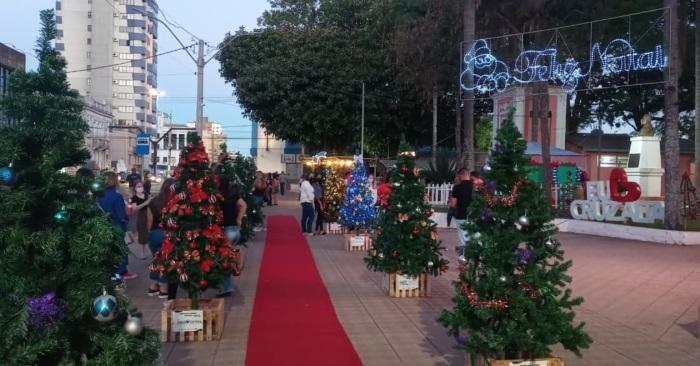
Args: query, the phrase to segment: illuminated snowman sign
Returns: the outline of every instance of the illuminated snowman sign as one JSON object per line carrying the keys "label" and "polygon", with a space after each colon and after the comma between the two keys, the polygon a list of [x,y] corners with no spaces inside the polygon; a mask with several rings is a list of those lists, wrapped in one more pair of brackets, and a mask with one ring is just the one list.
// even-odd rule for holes
{"label": "illuminated snowman sign", "polygon": [[[460,82],[463,90],[484,93],[495,93],[502,92],[511,85],[518,84],[523,85],[538,82],[553,82],[559,85],[568,93],[575,91],[582,80],[590,75],[594,69],[595,65],[600,65],[601,75],[612,75],[634,71],[653,70],[661,70],[667,67],[667,60],[662,45],[657,45],[653,51],[640,53],[627,41],[623,39],[615,39],[604,47],[599,43],[594,43],[590,51],[590,58],[586,61],[578,61],[572,58],[566,58],[563,63],[558,61],[558,53],[556,48],[550,48],[539,50],[526,50],[517,56],[512,67],[500,60],[493,54],[486,41],[482,39],[475,42],[464,56],[463,63],[464,70],[460,76]],[[473,78],[473,85],[468,85],[470,74]]]}

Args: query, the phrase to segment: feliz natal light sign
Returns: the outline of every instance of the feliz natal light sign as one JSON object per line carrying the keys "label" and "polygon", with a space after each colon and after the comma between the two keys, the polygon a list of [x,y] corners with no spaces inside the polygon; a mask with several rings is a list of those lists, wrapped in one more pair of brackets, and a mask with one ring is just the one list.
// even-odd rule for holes
{"label": "feliz natal light sign", "polygon": [[[599,64],[603,76],[633,71],[656,70],[661,70],[667,67],[667,58],[661,45],[657,45],[653,51],[640,53],[627,41],[623,39],[612,40],[604,49],[599,42],[592,45],[588,62],[579,62],[572,58],[568,58],[562,63],[557,61],[557,48],[549,48],[542,50],[527,50],[519,54],[516,58],[512,68],[494,56],[485,39],[476,41],[465,55],[463,61],[464,70],[460,76],[460,83],[463,90],[484,93],[500,93],[512,84],[528,84],[538,82],[553,82],[558,84],[568,93],[574,92],[582,80],[591,74],[595,65]],[[465,83],[471,73],[474,82],[471,87]]]}

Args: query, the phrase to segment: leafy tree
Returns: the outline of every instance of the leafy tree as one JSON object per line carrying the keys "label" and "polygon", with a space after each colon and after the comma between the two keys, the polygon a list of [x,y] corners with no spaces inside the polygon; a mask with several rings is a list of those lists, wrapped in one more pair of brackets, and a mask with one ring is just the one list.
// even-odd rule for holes
{"label": "leafy tree", "polygon": [[151,271],[158,273],[170,282],[180,283],[188,292],[194,309],[198,309],[198,302],[202,292],[208,288],[220,286],[225,278],[230,275],[239,262],[238,252],[226,244],[222,230],[223,215],[219,203],[224,198],[219,194],[217,185],[218,177],[210,174],[209,159],[201,139],[196,133],[190,133],[187,138],[188,143],[182,151],[178,165],[174,173],[175,181],[173,195],[164,208],[162,220],[166,231],[163,247],[157,252],[150,267]]}
{"label": "leafy tree", "polygon": [[[430,218],[432,211],[424,196],[425,188],[414,171],[415,163],[413,157],[407,154],[400,154],[397,163],[398,168],[390,174],[389,181],[392,185],[392,191],[387,204],[379,214],[375,237],[373,241],[369,256],[365,258],[368,268],[374,271],[389,273],[398,273],[416,277],[421,273],[428,273],[437,276],[447,269],[448,261],[441,257],[443,249],[437,236],[437,226]],[[405,147],[401,151],[409,151]]]}
{"label": "leafy tree", "polygon": [[436,155],[436,164],[430,163],[429,168],[427,172],[427,177],[430,183],[436,183],[436,184],[453,182],[455,177],[456,169],[455,170],[456,163],[449,149],[439,148]]}
{"label": "leafy tree", "polygon": [[559,243],[553,236],[556,232],[556,226],[551,224],[553,217],[541,186],[525,180],[523,169],[514,168],[527,166],[529,159],[525,154],[526,143],[512,120],[513,112],[497,133],[495,148],[492,152],[491,170],[485,174],[486,184],[478,186],[464,228],[469,234],[467,247],[461,247],[459,280],[455,282],[455,307],[442,313],[439,320],[458,341],[458,347],[474,355],[499,359],[548,357],[551,353],[550,346],[561,343],[565,348],[578,354],[580,349],[587,348],[591,341],[581,324],[574,325],[573,307],[580,305],[584,299],[571,297],[571,290],[565,287],[572,279],[566,274],[573,262],[565,260]]}
{"label": "leafy tree", "polygon": [[93,301],[104,290],[115,295],[115,288],[110,278],[127,252],[122,235],[97,208],[95,197],[99,194],[101,182],[63,174],[60,169],[81,164],[90,156],[83,144],[88,125],[81,117],[83,106],[77,91],[69,89],[65,71],[66,62],[50,45],[56,34],[53,9],[40,12],[42,29],[34,52],[40,63],[37,71],[12,73],[9,84],[9,95],[0,100],[0,112],[15,122],[10,126],[0,126],[0,166],[5,168],[4,180],[0,184],[0,290],[0,310],[3,332],[0,348],[3,364],[12,365],[153,365],[158,356],[160,342],[156,333],[149,328],[137,335],[130,335],[123,329],[129,310],[137,316],[136,309],[129,309],[128,298],[117,294],[114,320],[103,323],[93,319],[91,312]]}

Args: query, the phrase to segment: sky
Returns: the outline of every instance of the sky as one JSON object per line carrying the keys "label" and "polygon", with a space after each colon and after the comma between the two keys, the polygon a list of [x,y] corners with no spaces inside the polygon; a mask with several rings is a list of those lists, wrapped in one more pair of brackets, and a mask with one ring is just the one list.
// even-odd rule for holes
{"label": "sky", "polygon": [[[233,32],[242,26],[249,30],[256,27],[258,18],[269,6],[268,0],[159,0],[158,4],[162,10],[158,17],[162,19],[164,14],[172,22],[178,24],[213,47],[217,46],[227,32]],[[158,58],[158,89],[166,94],[159,98],[159,110],[171,114],[175,123],[194,122],[196,113],[196,65],[184,51],[178,51]],[[251,122],[244,117],[233,95],[233,88],[219,76],[219,64],[215,59],[206,65],[204,73],[204,91],[205,101],[204,114],[212,121],[223,124],[228,139],[229,151],[240,151],[245,154],[249,154],[251,131]],[[55,7],[55,0],[0,0],[0,8],[3,14],[0,24],[0,42],[11,45],[27,54],[27,69],[36,69],[37,61],[33,55],[33,49],[39,28],[39,10]],[[158,52],[161,53],[181,47],[173,36],[162,24],[159,24]],[[193,37],[183,30],[170,26],[183,43],[187,45],[194,43]]]}

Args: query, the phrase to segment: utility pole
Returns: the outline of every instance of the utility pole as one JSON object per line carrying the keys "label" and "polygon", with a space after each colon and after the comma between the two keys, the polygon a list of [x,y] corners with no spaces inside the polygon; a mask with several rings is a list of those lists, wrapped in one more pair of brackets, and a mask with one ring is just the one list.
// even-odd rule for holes
{"label": "utility pole", "polygon": [[437,86],[433,86],[433,120],[432,143],[432,162],[433,166],[436,166],[437,150],[437,138],[438,106],[438,91]]}
{"label": "utility pole", "polygon": [[361,144],[360,155],[364,157],[364,135],[365,113],[365,84],[366,83],[362,82],[362,101],[361,105],[362,105],[361,126]]}
{"label": "utility pole", "polygon": [[203,136],[203,114],[204,100],[203,93],[204,81],[203,77],[204,73],[204,68],[206,64],[204,58],[204,40],[199,39],[198,44],[197,71],[197,97],[196,120],[196,129],[197,133],[200,137]]}

